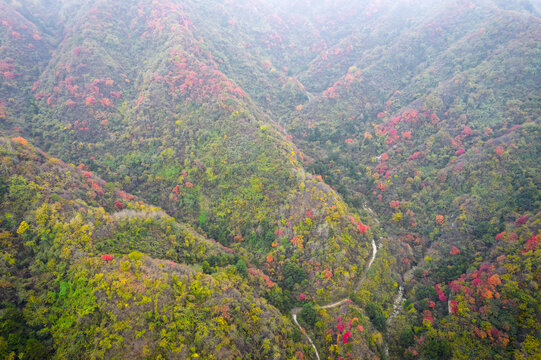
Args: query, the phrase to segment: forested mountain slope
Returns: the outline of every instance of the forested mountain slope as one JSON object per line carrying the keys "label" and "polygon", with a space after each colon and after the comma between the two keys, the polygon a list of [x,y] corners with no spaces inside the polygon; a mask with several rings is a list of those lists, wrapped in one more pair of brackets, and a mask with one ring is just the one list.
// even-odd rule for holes
{"label": "forested mountain slope", "polygon": [[[535,2],[478,0],[412,1],[298,1],[264,0],[194,1],[49,0],[0,2],[0,127],[2,135],[2,204],[3,254],[0,353],[6,357],[97,358],[315,358],[317,349],[321,358],[526,358],[539,356],[539,225],[540,195],[539,158],[541,23]],[[313,347],[290,317],[301,307],[300,322],[314,343]],[[340,307],[323,307],[338,300]]]}
{"label": "forested mountain slope", "polygon": [[[301,346],[293,341],[293,324],[257,295],[258,275],[248,275],[246,265],[233,250],[201,236],[188,227],[178,223],[161,210],[138,201],[134,196],[116,189],[90,173],[51,157],[32,147],[22,138],[1,141],[2,240],[3,253],[1,266],[2,290],[2,358],[10,358],[11,352],[25,354],[25,358],[77,358],[83,354],[100,358],[188,357],[199,354],[207,358],[232,358],[258,352],[263,345],[265,355],[291,357]],[[209,275],[203,273],[211,261],[219,266]],[[246,344],[243,340],[245,333],[249,333],[254,342]]]}
{"label": "forested mountain slope", "polygon": [[[328,258],[331,246],[348,247],[342,263],[333,265],[353,274],[363,264],[364,252],[368,253],[369,243],[346,216],[349,210],[333,190],[312,175],[306,174],[299,162],[302,155],[252,102],[247,94],[218,70],[215,60],[184,10],[187,4],[142,2],[137,5],[105,1],[78,7],[65,5],[60,12],[67,31],[31,90],[39,113],[32,116],[31,127],[24,123],[25,131],[52,154],[64,154],[66,159],[101,174],[108,180],[118,182],[125,191],[134,192],[173,215],[188,220],[223,244],[242,243],[260,253],[262,262],[273,253],[306,253],[306,258],[332,264]],[[297,234],[299,241],[271,252],[271,244],[285,231],[290,241]],[[300,224],[306,220],[308,211],[315,220],[306,230]]]}

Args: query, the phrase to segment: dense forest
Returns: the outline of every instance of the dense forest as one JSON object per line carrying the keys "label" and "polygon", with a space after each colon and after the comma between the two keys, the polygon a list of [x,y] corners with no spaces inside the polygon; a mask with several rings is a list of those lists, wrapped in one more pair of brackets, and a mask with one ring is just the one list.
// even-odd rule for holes
{"label": "dense forest", "polygon": [[541,359],[541,151],[541,2],[537,0],[204,0],[0,0],[0,359],[427,359]]}

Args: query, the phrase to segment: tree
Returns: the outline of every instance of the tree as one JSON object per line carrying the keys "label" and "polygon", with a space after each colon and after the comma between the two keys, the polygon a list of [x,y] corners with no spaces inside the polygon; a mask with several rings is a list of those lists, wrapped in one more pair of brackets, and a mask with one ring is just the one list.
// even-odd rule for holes
{"label": "tree", "polygon": [[414,334],[411,328],[407,327],[409,328],[404,329],[400,334],[399,341],[400,346],[403,348],[407,348],[408,347],[413,343],[414,339]]}
{"label": "tree", "polygon": [[291,289],[293,288],[295,284],[300,283],[305,280],[307,276],[305,271],[298,265],[291,262],[287,262],[284,267],[283,272],[284,279],[284,284],[286,288]]}
{"label": "tree", "polygon": [[113,260],[113,256],[108,254],[104,254],[106,255],[102,255],[101,259],[102,257],[102,261],[103,260],[108,263],[109,262]]}
{"label": "tree", "polygon": [[313,325],[315,324],[317,319],[317,315],[315,311],[311,302],[304,304],[300,313],[300,317],[302,321],[311,326],[315,326]]}
{"label": "tree", "polygon": [[213,269],[206,260],[202,264],[202,272],[206,274],[211,274],[213,273]]}
{"label": "tree", "polygon": [[452,358],[452,351],[450,346],[448,342],[444,340],[432,338],[427,344],[424,349],[424,354],[423,359],[430,360],[446,360]]}
{"label": "tree", "polygon": [[239,259],[236,264],[236,266],[235,264],[236,270],[241,276],[246,277],[248,273],[247,270],[247,266],[246,262],[242,259]]}
{"label": "tree", "polygon": [[377,305],[373,303],[369,303],[366,308],[366,311],[371,321],[378,330],[383,332],[386,328],[386,319],[381,310]]}

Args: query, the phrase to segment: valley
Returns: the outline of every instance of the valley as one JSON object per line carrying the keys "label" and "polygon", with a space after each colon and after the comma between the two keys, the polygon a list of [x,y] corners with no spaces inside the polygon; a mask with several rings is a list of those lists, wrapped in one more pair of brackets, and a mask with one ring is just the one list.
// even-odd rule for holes
{"label": "valley", "polygon": [[429,1],[387,0],[336,1],[314,0],[140,0],[129,2],[118,0],[0,0],[0,358],[11,359],[451,359],[535,359],[540,355],[541,207],[541,15],[536,1],[460,0]]}

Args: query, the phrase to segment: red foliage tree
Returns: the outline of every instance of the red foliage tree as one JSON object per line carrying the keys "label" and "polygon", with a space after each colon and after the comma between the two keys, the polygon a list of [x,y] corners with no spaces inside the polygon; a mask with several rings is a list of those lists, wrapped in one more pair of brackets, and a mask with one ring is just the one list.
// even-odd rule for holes
{"label": "red foliage tree", "polygon": [[88,96],[85,101],[86,106],[91,106],[96,104],[97,103],[96,99],[92,96]]}
{"label": "red foliage tree", "polygon": [[527,222],[528,218],[528,217],[529,216],[526,215],[522,216],[518,219],[515,221],[515,225],[520,226],[518,225],[523,225]]}
{"label": "red foliage tree", "polygon": [[541,234],[537,234],[539,235],[532,235],[532,236],[526,243],[524,248],[521,252],[522,256],[523,255],[530,251],[535,251],[539,245],[539,243],[541,240]]}
{"label": "red foliage tree", "polygon": [[452,248],[450,252],[450,255],[456,255],[460,253],[460,251],[457,247],[453,246],[452,247]]}
{"label": "red foliage tree", "polygon": [[439,300],[443,302],[446,302],[447,300],[447,298],[443,291],[440,288],[440,284],[436,284],[435,289]]}
{"label": "red foliage tree", "polygon": [[464,135],[464,137],[470,136],[472,134],[472,130],[471,127],[467,126],[465,126],[462,132],[462,135]]}
{"label": "red foliage tree", "polygon": [[103,260],[106,262],[110,262],[113,258],[113,256],[108,254],[104,254],[106,255],[102,255],[101,259],[102,257],[102,261]]}
{"label": "red foliage tree", "polygon": [[389,205],[390,208],[395,209],[400,207],[400,201],[396,200],[394,200],[390,202]]}
{"label": "red foliage tree", "polygon": [[16,137],[12,138],[12,141],[18,143],[22,145],[27,145],[28,143],[29,142],[25,139],[21,137]]}
{"label": "red foliage tree", "polygon": [[357,225],[357,227],[360,233],[363,235],[371,228],[367,225],[362,224],[362,222],[358,222]]}
{"label": "red foliage tree", "polygon": [[453,315],[457,315],[457,301],[454,301],[454,300],[450,302],[450,310]]}

